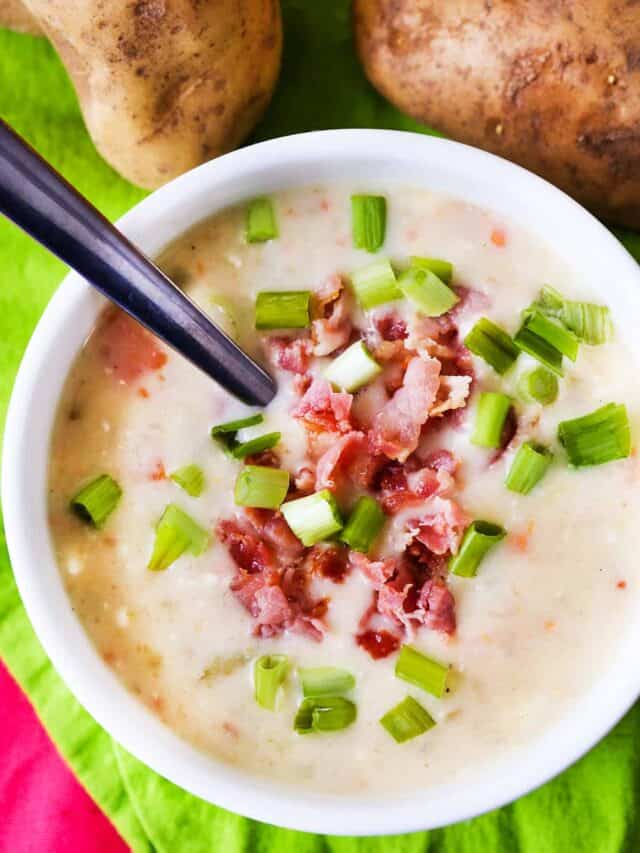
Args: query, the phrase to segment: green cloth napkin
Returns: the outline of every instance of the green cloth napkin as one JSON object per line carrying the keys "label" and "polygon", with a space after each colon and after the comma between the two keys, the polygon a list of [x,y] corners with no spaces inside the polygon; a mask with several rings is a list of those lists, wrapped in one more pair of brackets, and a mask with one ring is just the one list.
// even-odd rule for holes
{"label": "green cloth napkin", "polygon": [[[0,654],[28,695],[45,727],[76,775],[134,851],[160,851],[164,853],[244,853],[471,853],[566,853],[616,853],[640,850],[640,748],[640,710],[637,706],[598,747],[559,778],[508,807],[476,819],[434,832],[383,838],[356,839],[309,835],[259,824],[204,803],[155,774],[116,744],[75,701],[49,662],[30,625],[15,587],[0,523]],[[310,129],[351,126],[386,127],[425,131],[378,97],[367,84],[352,51],[347,0],[284,0],[286,44],[282,79],[276,97],[255,138],[264,138]],[[121,215],[145,194],[119,178],[97,155],[84,128],[72,88],[53,50],[45,41],[0,30],[0,113],[111,219]],[[3,424],[11,386],[25,345],[44,307],[65,272],[63,266],[6,221],[0,223],[0,430]],[[640,260],[640,236],[626,232],[621,237]]]}

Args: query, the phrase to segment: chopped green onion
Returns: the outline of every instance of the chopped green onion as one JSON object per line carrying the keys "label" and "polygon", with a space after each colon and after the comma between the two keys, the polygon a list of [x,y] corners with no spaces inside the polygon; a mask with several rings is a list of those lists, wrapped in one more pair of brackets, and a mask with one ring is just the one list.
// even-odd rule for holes
{"label": "chopped green onion", "polygon": [[410,645],[403,645],[396,663],[395,672],[396,677],[400,678],[422,689],[438,698],[442,697],[445,691],[449,667],[442,664],[426,656]]}
{"label": "chopped green onion", "polygon": [[256,702],[262,707],[268,710],[275,710],[277,694],[286,677],[289,665],[287,656],[282,654],[275,654],[261,656],[254,664],[254,693]]}
{"label": "chopped green onion", "polygon": [[375,499],[369,496],[361,496],[354,507],[340,536],[340,540],[354,550],[364,553],[368,552],[379,533],[385,521],[385,514]]}
{"label": "chopped green onion", "polygon": [[294,728],[300,734],[305,734],[313,732],[329,732],[341,730],[352,724],[356,720],[357,712],[355,704],[349,700],[339,696],[329,696],[325,697],[304,698],[294,718]]}
{"label": "chopped green onion", "polygon": [[571,464],[577,467],[597,465],[629,456],[631,449],[630,427],[625,405],[610,403],[587,415],[571,420],[562,421],[558,427],[558,438],[565,448]]}
{"label": "chopped green onion", "polygon": [[199,497],[204,489],[205,484],[204,473],[201,467],[194,464],[190,464],[179,469],[170,474],[170,478],[188,494],[193,497]]}
{"label": "chopped green onion", "polygon": [[260,424],[264,421],[264,416],[260,413],[257,414],[214,426],[211,430],[211,437],[228,455],[232,454],[234,448],[238,446],[237,433],[240,429]]}
{"label": "chopped green onion", "polygon": [[472,577],[476,575],[478,566],[491,548],[500,542],[506,535],[506,531],[499,525],[487,521],[475,520],[466,530],[458,553],[451,558],[449,564],[449,572],[462,577]]}
{"label": "chopped green onion", "polygon": [[351,282],[360,306],[366,310],[373,308],[381,304],[401,298],[402,292],[397,285],[395,273],[388,259],[381,259],[353,273],[351,277]]}
{"label": "chopped green onion", "polygon": [[252,200],[247,208],[246,225],[246,240],[250,243],[267,241],[278,237],[278,226],[272,202],[268,197],[262,197]]}
{"label": "chopped green onion", "polygon": [[551,316],[560,317],[564,303],[564,299],[560,293],[552,287],[546,285],[542,287],[539,298],[535,304],[545,313]]}
{"label": "chopped green onion", "polygon": [[185,552],[190,551],[194,556],[198,556],[206,550],[209,542],[208,533],[184,511],[174,504],[168,504],[156,526],[156,536],[152,554],[147,567],[153,571],[164,571]]}
{"label": "chopped green onion", "polygon": [[110,475],[105,474],[100,476],[84,487],[71,499],[70,504],[71,508],[80,518],[91,523],[97,528],[101,528],[108,517],[116,507],[122,494],[122,490],[118,484]]}
{"label": "chopped green onion", "polygon": [[284,470],[264,466],[246,465],[239,473],[235,485],[234,498],[236,505],[249,507],[271,509],[278,509],[284,500],[289,489],[289,473]]}
{"label": "chopped green onion", "polygon": [[262,291],[257,294],[255,308],[255,328],[262,330],[304,328],[310,326],[310,319],[309,308],[311,295],[310,291]]}
{"label": "chopped green onion", "polygon": [[290,528],[306,547],[310,546],[333,535],[342,529],[342,519],[334,497],[327,488],[314,494],[282,504],[281,511]]}
{"label": "chopped green onion", "polygon": [[410,263],[412,267],[420,269],[428,270],[435,274],[440,280],[446,284],[451,282],[453,275],[453,265],[448,261],[440,259],[415,256],[410,256]]}
{"label": "chopped green onion", "polygon": [[545,474],[553,459],[553,454],[547,448],[527,441],[520,446],[513,461],[505,482],[506,487],[510,490],[525,495],[529,493]]}
{"label": "chopped green onion", "polygon": [[281,436],[281,432],[273,432],[256,437],[245,442],[236,444],[231,450],[231,455],[237,459],[241,459],[253,454],[259,453],[272,448],[280,441]]}
{"label": "chopped green onion", "polygon": [[411,267],[401,274],[398,279],[398,285],[407,298],[411,301],[418,311],[430,317],[437,317],[447,312],[459,301],[459,297],[436,274],[429,270],[415,267]]}
{"label": "chopped green onion", "polygon": [[552,403],[556,400],[558,393],[558,378],[544,367],[537,367],[522,374],[518,382],[518,390],[522,397],[528,402],[537,402],[543,405],[548,405]]}
{"label": "chopped green onion", "polygon": [[362,195],[352,195],[351,199],[353,246],[372,253],[376,252],[384,243],[386,227],[386,200],[384,196]]}
{"label": "chopped green onion", "polygon": [[559,323],[539,312],[534,312],[526,319],[525,324],[531,331],[544,339],[572,361],[575,361],[577,357],[579,346],[578,340],[574,333]]}
{"label": "chopped green onion", "polygon": [[347,692],[355,687],[355,677],[349,672],[340,668],[325,666],[326,667],[304,668],[299,670],[303,693],[304,697],[336,696]]}
{"label": "chopped green onion", "polygon": [[349,347],[331,363],[325,372],[325,378],[335,387],[351,393],[365,385],[378,376],[382,369],[372,356],[363,341],[357,341]]}
{"label": "chopped green onion", "polygon": [[610,312],[608,307],[590,303],[571,301],[564,301],[561,317],[564,324],[582,341],[590,345],[601,345],[612,339],[613,333],[613,325]]}
{"label": "chopped green onion", "polygon": [[511,400],[507,395],[497,392],[481,392],[478,401],[474,433],[471,438],[472,443],[482,447],[491,448],[500,448],[502,432],[507,415],[511,406]]}
{"label": "chopped green onion", "polygon": [[562,365],[562,353],[544,338],[532,331],[525,323],[516,334],[513,340],[517,347],[528,354],[558,375],[563,376]]}
{"label": "chopped green onion", "polygon": [[519,352],[512,339],[504,330],[486,318],[480,318],[467,335],[464,342],[470,351],[484,360],[500,374],[505,374],[517,359]]}
{"label": "chopped green onion", "polygon": [[397,743],[402,743],[424,733],[436,725],[435,721],[427,711],[412,696],[408,696],[380,718],[380,722]]}

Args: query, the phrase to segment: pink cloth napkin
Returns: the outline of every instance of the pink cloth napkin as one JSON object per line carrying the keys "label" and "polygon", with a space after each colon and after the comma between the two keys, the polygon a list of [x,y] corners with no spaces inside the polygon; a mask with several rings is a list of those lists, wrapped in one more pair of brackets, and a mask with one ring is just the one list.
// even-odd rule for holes
{"label": "pink cloth napkin", "polygon": [[0,660],[0,853],[57,853],[62,850],[71,853],[125,853],[128,849],[111,824],[95,805],[61,759],[25,697]]}

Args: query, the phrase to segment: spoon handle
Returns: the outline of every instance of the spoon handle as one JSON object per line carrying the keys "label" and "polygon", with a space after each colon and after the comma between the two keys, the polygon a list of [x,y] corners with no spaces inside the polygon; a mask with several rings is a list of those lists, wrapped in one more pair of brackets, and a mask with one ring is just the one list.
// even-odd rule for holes
{"label": "spoon handle", "polygon": [[251,405],[266,405],[274,396],[276,389],[273,379],[247,355],[190,300],[185,294],[24,141],[0,119],[0,211],[77,272],[98,290],[242,401]]}

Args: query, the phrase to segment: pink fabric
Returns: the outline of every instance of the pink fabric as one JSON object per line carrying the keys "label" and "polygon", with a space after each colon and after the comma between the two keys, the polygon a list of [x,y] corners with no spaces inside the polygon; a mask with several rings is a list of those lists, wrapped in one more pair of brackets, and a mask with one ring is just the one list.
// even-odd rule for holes
{"label": "pink fabric", "polygon": [[44,853],[67,850],[79,853],[125,853],[128,849],[111,824],[91,800],[59,756],[24,695],[0,661],[0,801],[0,853]]}

